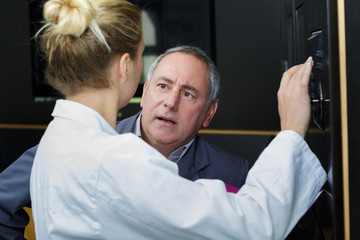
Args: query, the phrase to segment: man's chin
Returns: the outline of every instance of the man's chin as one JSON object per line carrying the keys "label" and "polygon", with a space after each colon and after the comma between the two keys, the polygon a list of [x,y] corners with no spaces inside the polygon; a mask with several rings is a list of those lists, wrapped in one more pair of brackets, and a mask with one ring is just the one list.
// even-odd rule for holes
{"label": "man's chin", "polygon": [[170,134],[162,133],[163,134],[153,135],[153,139],[156,141],[160,144],[167,145],[175,143],[178,139],[171,135]]}
{"label": "man's chin", "polygon": [[169,145],[174,143],[175,141],[175,139],[163,138],[157,138],[156,141],[160,144],[165,145]]}

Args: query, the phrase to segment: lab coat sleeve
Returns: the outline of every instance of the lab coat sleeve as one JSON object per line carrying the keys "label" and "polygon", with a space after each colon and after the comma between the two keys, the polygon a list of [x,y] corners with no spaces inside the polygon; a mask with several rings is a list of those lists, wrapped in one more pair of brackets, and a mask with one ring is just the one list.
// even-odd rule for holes
{"label": "lab coat sleeve", "polygon": [[[238,195],[253,199],[260,208],[264,217],[268,219],[268,227],[258,226],[264,230],[268,228],[268,234],[271,239],[284,239],[289,233],[301,217],[303,216],[313,203],[326,180],[326,176],[325,172],[316,156],[312,153],[307,144],[298,134],[292,131],[282,131],[278,135],[262,153],[254,166],[250,171],[247,178],[246,183]],[[248,218],[254,217],[253,222],[258,217],[248,213]]]}
{"label": "lab coat sleeve", "polygon": [[[176,165],[171,163],[157,154],[148,146],[144,145],[140,147],[132,143],[127,146],[127,155],[122,157],[122,161],[111,161],[111,159],[120,158],[116,152],[108,152],[99,177],[98,205],[112,210],[99,216],[106,223],[105,232],[113,231],[114,235],[123,233],[135,239],[145,235],[152,239],[284,239],[297,222],[312,204],[326,179],[326,174],[317,158],[311,151],[305,141],[295,131],[285,131],[280,133],[264,151],[248,174],[245,184],[237,194],[227,193],[224,183],[218,180],[207,180],[203,179],[192,182],[177,176]],[[116,173],[115,168],[122,169],[122,174]]]}

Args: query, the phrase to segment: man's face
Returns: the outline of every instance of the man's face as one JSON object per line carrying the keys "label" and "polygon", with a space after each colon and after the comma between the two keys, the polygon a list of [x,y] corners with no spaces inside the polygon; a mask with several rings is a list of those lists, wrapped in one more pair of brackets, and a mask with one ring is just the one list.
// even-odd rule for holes
{"label": "man's face", "polygon": [[174,150],[190,141],[197,133],[202,126],[207,127],[216,111],[217,107],[217,101],[213,102],[210,107],[206,110],[207,103],[210,92],[210,81],[207,66],[204,62],[192,55],[179,52],[175,52],[164,57],[159,63],[153,74],[151,81],[145,84],[141,102],[141,106],[143,110],[141,119],[142,137],[144,140],[156,148],[166,146]]}

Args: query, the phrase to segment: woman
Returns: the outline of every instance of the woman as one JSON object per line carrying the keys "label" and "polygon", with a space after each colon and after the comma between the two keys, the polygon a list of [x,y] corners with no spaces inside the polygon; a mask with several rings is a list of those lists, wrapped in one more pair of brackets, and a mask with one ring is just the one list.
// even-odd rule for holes
{"label": "woman", "polygon": [[[31,174],[31,196],[37,239],[228,239],[232,238],[253,239],[283,239],[310,205],[324,182],[325,175],[318,161],[299,134],[292,131],[283,131],[264,152],[248,176],[246,184],[237,194],[227,193],[223,183],[216,180],[201,180],[192,182],[177,176],[177,164],[168,160],[136,136],[129,134],[118,135],[114,129],[118,110],[126,105],[135,92],[142,69],[142,53],[144,49],[141,26],[141,13],[135,6],[124,0],[49,0],[44,7],[45,24],[41,32],[41,45],[48,61],[46,74],[50,84],[64,94],[66,100],[57,100],[53,113],[54,119],[49,125],[39,145]],[[295,87],[294,94],[286,94],[280,112],[282,116],[302,99],[304,104],[298,104],[293,116],[287,116],[281,124],[288,129],[299,130],[291,124],[294,119],[299,126],[299,108],[309,110],[309,99],[306,85],[310,76],[311,60],[306,64],[293,69],[285,76],[284,88]],[[300,123],[302,128],[307,127],[308,119]],[[300,88],[298,82],[304,82]],[[289,95],[292,101],[286,101]]]}

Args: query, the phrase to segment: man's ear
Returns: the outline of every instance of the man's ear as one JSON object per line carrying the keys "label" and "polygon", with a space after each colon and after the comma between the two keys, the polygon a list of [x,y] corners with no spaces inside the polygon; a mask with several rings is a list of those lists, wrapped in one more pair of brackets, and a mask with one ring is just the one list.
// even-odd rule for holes
{"label": "man's ear", "polygon": [[206,113],[206,117],[202,125],[204,128],[208,127],[211,121],[217,110],[218,106],[218,100],[216,99],[214,100],[213,100],[208,109]]}
{"label": "man's ear", "polygon": [[143,100],[146,93],[147,83],[148,85],[148,80],[146,80],[143,86],[143,88],[141,100],[140,105],[142,109],[143,106]]}

